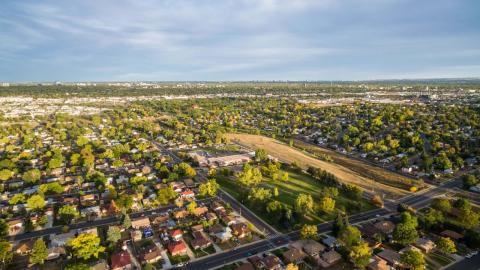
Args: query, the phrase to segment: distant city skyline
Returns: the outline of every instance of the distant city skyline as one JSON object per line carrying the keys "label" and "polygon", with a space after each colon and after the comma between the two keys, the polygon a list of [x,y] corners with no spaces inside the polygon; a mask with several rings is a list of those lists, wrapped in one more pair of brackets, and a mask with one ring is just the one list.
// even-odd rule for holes
{"label": "distant city skyline", "polygon": [[480,78],[480,72],[480,1],[431,0],[422,1],[404,0],[359,0],[355,1],[329,0],[257,0],[196,1],[192,0],[162,1],[143,0],[97,1],[90,0],[54,1],[4,1],[0,6],[0,32],[2,39],[0,46],[0,82],[93,81],[269,81],[273,80],[316,81],[453,78]]}

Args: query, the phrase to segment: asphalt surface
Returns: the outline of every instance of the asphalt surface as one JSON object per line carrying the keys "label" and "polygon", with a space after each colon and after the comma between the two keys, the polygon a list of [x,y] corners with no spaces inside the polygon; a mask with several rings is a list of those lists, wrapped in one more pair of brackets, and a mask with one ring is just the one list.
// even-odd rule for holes
{"label": "asphalt surface", "polygon": [[469,259],[467,258],[444,269],[449,270],[480,270],[480,254],[478,254]]}
{"label": "asphalt surface", "polygon": [[[294,231],[289,233],[281,235],[272,235],[272,237],[266,239],[258,242],[225,252],[213,255],[206,258],[193,261],[188,264],[184,267],[175,269],[182,269],[199,270],[215,268],[241,259],[247,257],[266,252],[274,248],[279,247],[300,239],[300,231]],[[351,224],[362,222],[372,219],[378,216],[382,216],[391,212],[385,209],[384,209],[376,209],[369,212],[355,215],[348,218]],[[332,222],[327,222],[316,226],[319,234],[325,233],[330,231],[332,227]]]}

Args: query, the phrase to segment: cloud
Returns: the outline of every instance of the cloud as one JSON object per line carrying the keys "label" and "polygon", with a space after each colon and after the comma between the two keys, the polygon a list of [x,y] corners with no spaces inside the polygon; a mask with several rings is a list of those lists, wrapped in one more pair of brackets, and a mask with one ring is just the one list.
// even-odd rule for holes
{"label": "cloud", "polygon": [[[0,8],[0,32],[2,39],[0,46],[0,80],[29,80],[33,76],[48,80],[107,80],[123,78],[159,80],[218,79],[330,79],[364,76],[371,78],[392,74],[397,76],[428,70],[442,74],[456,66],[464,66],[466,75],[472,63],[480,61],[477,45],[480,40],[479,20],[474,11],[478,4],[472,0],[455,2],[442,0],[437,1],[361,0],[201,0],[104,0],[41,1],[27,0],[4,3]],[[32,75],[31,70],[40,65],[44,68]],[[472,67],[470,73],[475,73],[479,70]]]}

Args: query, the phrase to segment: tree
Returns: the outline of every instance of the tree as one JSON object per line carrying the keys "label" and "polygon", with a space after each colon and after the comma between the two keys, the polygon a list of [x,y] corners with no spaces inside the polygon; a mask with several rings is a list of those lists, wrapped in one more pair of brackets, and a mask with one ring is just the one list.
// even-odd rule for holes
{"label": "tree", "polygon": [[197,205],[195,201],[190,202],[187,206],[187,210],[190,214],[194,214],[197,207]]}
{"label": "tree", "polygon": [[299,194],[296,199],[295,204],[295,209],[298,213],[302,213],[305,214],[313,210],[314,204],[314,202],[312,196],[308,194]]}
{"label": "tree", "polygon": [[351,247],[349,251],[348,255],[354,266],[358,268],[363,269],[369,264],[369,261],[372,255],[372,251],[369,247],[368,243],[364,241],[360,241],[359,243]]}
{"label": "tree", "polygon": [[458,252],[457,251],[455,243],[449,238],[447,237],[440,237],[436,242],[437,248],[442,252],[446,254],[450,254]]}
{"label": "tree", "polygon": [[401,254],[401,260],[404,264],[406,266],[413,270],[421,270],[425,269],[426,263],[423,255],[421,252],[411,249],[413,250],[408,250]]}
{"label": "tree", "polygon": [[290,263],[286,266],[285,270],[298,270],[299,268],[298,266],[292,263]]}
{"label": "tree", "polygon": [[196,176],[196,171],[187,163],[183,162],[179,164],[178,165],[178,173],[183,176],[192,177]]}
{"label": "tree", "polygon": [[45,207],[46,203],[43,197],[39,195],[33,195],[27,200],[27,204],[28,208],[34,211],[42,210]]}
{"label": "tree", "polygon": [[478,181],[474,175],[468,174],[469,175],[465,175],[462,177],[463,185],[465,189],[469,189],[474,186],[478,183]]}
{"label": "tree", "polygon": [[43,265],[48,256],[48,251],[45,243],[42,238],[38,238],[34,243],[29,259],[30,263]]}
{"label": "tree", "polygon": [[115,244],[121,239],[121,232],[118,226],[109,226],[107,233],[107,240],[112,243]]}
{"label": "tree", "polygon": [[258,162],[262,162],[267,160],[268,159],[268,155],[265,149],[260,149],[260,148],[255,151],[255,160]]}
{"label": "tree", "polygon": [[116,205],[122,209],[128,211],[133,205],[133,197],[130,195],[126,194],[122,194],[118,196],[117,200],[115,200]]}
{"label": "tree", "polygon": [[418,233],[416,229],[418,225],[418,223],[415,217],[411,216],[412,215],[408,212],[403,212],[401,216],[401,223],[397,224],[397,225],[394,230],[393,235],[393,239],[398,243],[402,245],[407,245],[412,243],[415,242],[418,237]]}
{"label": "tree", "polygon": [[8,204],[13,205],[26,202],[26,196],[22,193],[18,193],[11,197]]}
{"label": "tree", "polygon": [[89,139],[83,136],[79,136],[76,141],[76,145],[77,143],[78,147],[82,147],[88,143],[89,141]]}
{"label": "tree", "polygon": [[87,264],[83,263],[72,263],[65,266],[64,270],[89,270],[91,269]]}
{"label": "tree", "polygon": [[244,165],[242,172],[239,173],[238,177],[238,181],[245,186],[249,187],[258,185],[262,180],[263,178],[260,169],[256,168],[252,168],[248,163]]}
{"label": "tree", "polygon": [[5,220],[0,218],[0,237],[4,237],[8,235],[9,233],[9,226]]}
{"label": "tree", "polygon": [[67,246],[72,249],[73,256],[87,260],[91,258],[98,258],[98,254],[105,252],[105,247],[100,245],[100,238],[94,234],[88,233],[80,233],[75,239],[71,239],[67,242]]}
{"label": "tree", "polygon": [[381,208],[385,207],[384,206],[384,204],[383,200],[380,195],[376,194],[372,197],[372,203],[377,206]]}
{"label": "tree", "polygon": [[65,205],[64,205],[59,209],[58,214],[62,220],[65,224],[69,224],[80,215],[76,207],[68,204],[67,204]]}
{"label": "tree", "polygon": [[339,233],[338,241],[349,251],[352,246],[360,244],[361,239],[361,233],[358,228],[354,226],[348,225],[343,228]]}
{"label": "tree", "polygon": [[337,211],[337,214],[335,219],[332,225],[332,231],[334,236],[337,237],[341,231],[346,227],[344,226],[348,226],[348,220],[344,219],[343,213],[342,213],[339,211]]}
{"label": "tree", "polygon": [[316,239],[318,234],[317,226],[315,225],[311,225],[305,224],[301,229],[300,234],[302,239]]}
{"label": "tree", "polygon": [[426,212],[423,217],[423,222],[426,229],[429,229],[444,222],[444,216],[442,212],[436,209],[430,208],[426,211]]}
{"label": "tree", "polygon": [[135,176],[129,179],[129,182],[132,186],[136,187],[143,184],[147,182],[147,180],[148,180],[146,176]]}
{"label": "tree", "polygon": [[30,183],[37,183],[41,176],[41,174],[40,170],[35,168],[27,171],[22,175],[22,178],[25,182]]}
{"label": "tree", "polygon": [[122,223],[124,228],[127,229],[129,229],[132,225],[131,220],[128,214],[125,214],[123,219],[123,223]]}
{"label": "tree", "polygon": [[329,197],[323,197],[320,201],[319,206],[321,210],[322,211],[326,213],[331,213],[335,208],[335,200]]}
{"label": "tree", "polygon": [[272,197],[272,192],[270,189],[260,188],[252,188],[249,193],[248,199],[255,201],[264,202],[268,200]]}
{"label": "tree", "polygon": [[273,190],[273,194],[276,198],[277,197],[279,196],[279,192],[277,187],[276,186]]}
{"label": "tree", "polygon": [[0,180],[4,181],[8,180],[13,176],[13,172],[11,170],[7,169],[2,169],[4,170],[0,170]]}
{"label": "tree", "polygon": [[171,201],[177,197],[177,193],[174,191],[172,187],[166,187],[168,188],[163,188],[158,190],[157,198],[158,202],[162,205],[168,205],[170,202]]}
{"label": "tree", "polygon": [[9,241],[1,239],[0,240],[0,259],[2,263],[4,268],[5,268],[5,264],[11,261],[13,257],[12,246],[12,245]]}
{"label": "tree", "polygon": [[199,189],[199,195],[202,196],[207,196],[212,197],[216,196],[218,189],[220,186],[216,181],[215,179],[209,179],[207,182],[200,184]]}
{"label": "tree", "polygon": [[450,212],[452,207],[450,202],[451,201],[445,198],[436,198],[432,200],[431,207],[436,209],[444,213],[444,214]]}

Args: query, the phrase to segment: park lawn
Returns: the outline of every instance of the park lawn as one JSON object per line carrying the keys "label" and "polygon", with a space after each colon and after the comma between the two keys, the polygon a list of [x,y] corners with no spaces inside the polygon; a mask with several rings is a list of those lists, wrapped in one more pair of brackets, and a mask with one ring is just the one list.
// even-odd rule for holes
{"label": "park lawn", "polygon": [[[275,180],[265,176],[263,182],[258,186],[265,188],[272,189],[277,188],[279,192],[279,196],[273,198],[288,207],[293,208],[296,198],[300,193],[309,194],[313,197],[315,202],[318,202],[321,198],[320,192],[322,188],[327,186],[306,174],[289,169],[281,169],[289,173],[289,181],[285,182],[279,180]],[[352,200],[346,197],[340,192],[339,196],[335,198],[336,204],[336,208],[342,208],[346,210],[348,214],[353,214],[370,210],[376,207],[366,200],[356,201]],[[243,192],[247,190],[233,179],[219,177],[217,181],[225,191],[241,201]],[[298,221],[299,224],[319,224],[333,219],[335,215],[323,213],[316,211],[309,213]],[[246,206],[273,226],[281,231],[286,231],[281,227],[260,209]],[[357,209],[351,209],[353,205]]]}

